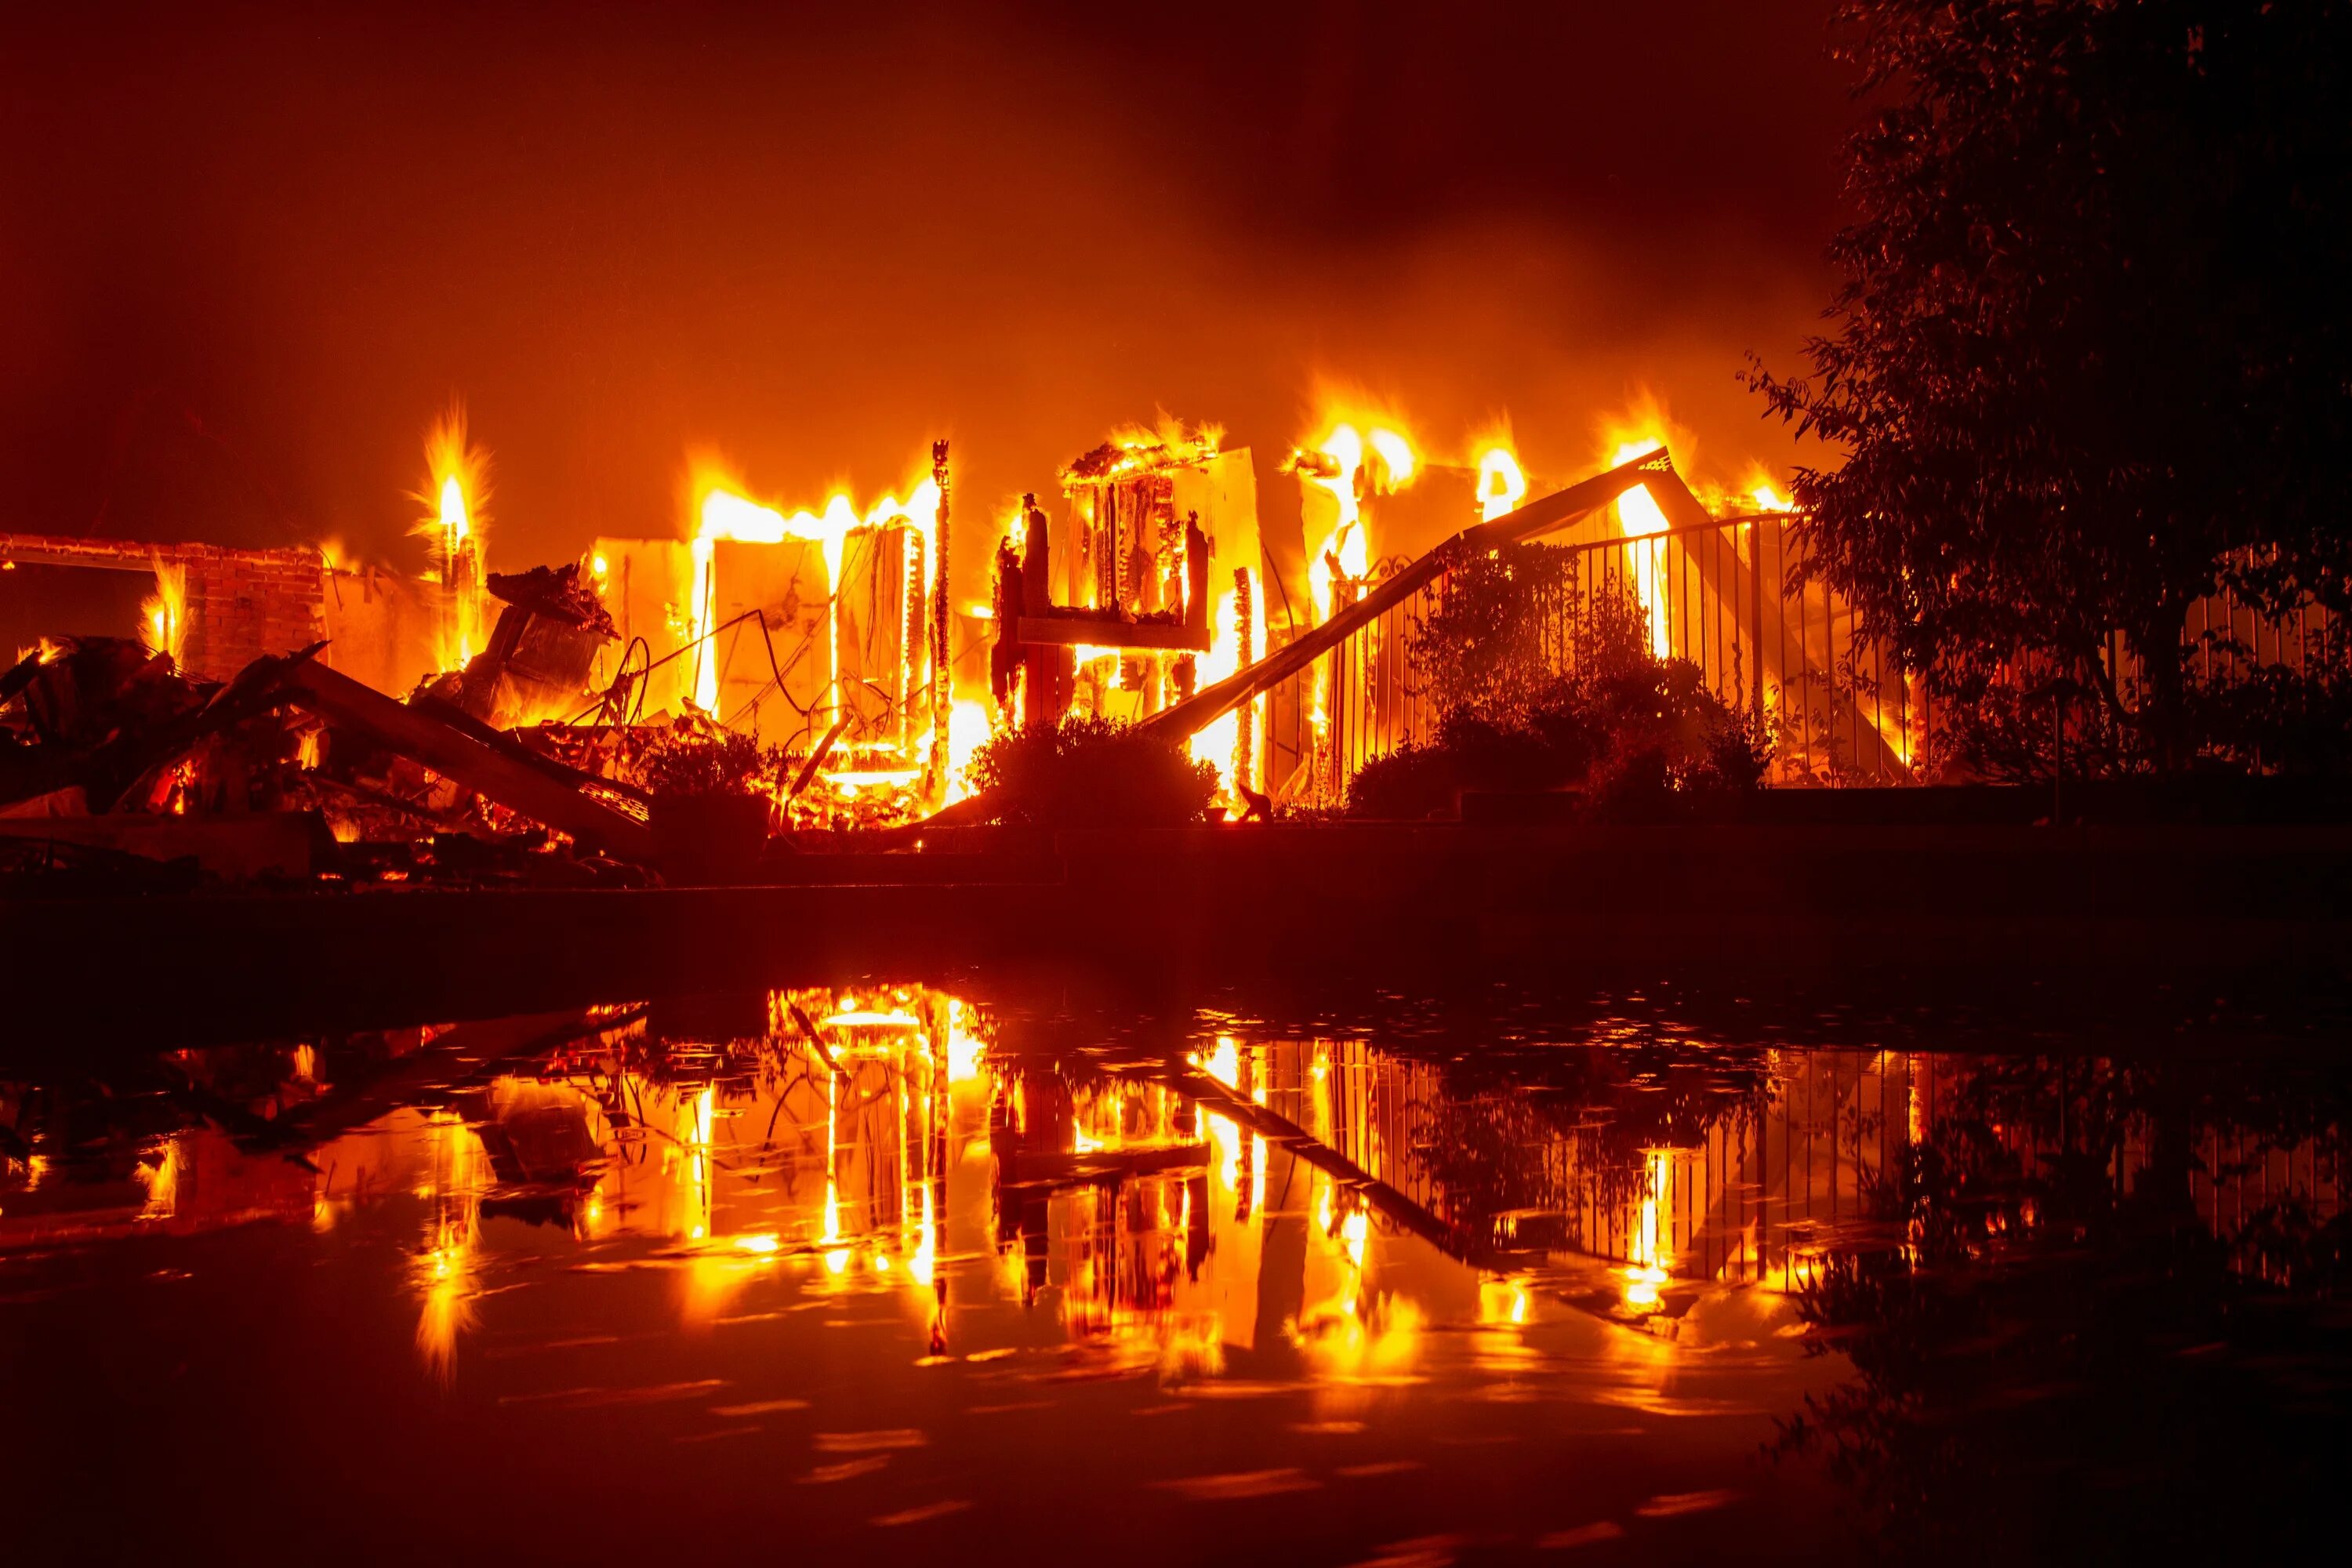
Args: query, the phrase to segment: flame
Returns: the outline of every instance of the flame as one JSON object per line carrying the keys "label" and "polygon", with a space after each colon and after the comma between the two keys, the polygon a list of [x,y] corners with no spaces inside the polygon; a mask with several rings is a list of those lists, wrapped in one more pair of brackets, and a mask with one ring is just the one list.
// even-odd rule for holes
{"label": "flame", "polygon": [[960,999],[950,998],[947,1002],[948,1033],[947,1073],[950,1084],[961,1084],[977,1079],[982,1071],[982,1064],[987,1043],[979,1030],[974,1010]]}
{"label": "flame", "polygon": [[[1632,550],[1635,594],[1643,608],[1650,629],[1653,653],[1661,659],[1672,657],[1671,612],[1665,584],[1664,542],[1661,542]],[[1665,533],[1670,525],[1645,486],[1636,486],[1623,492],[1616,500],[1622,533],[1631,540]],[[1636,458],[1664,443],[1659,437],[1642,437],[1618,444],[1608,466],[1615,467]]]}
{"label": "flame", "polygon": [[[1209,651],[1196,659],[1196,690],[1236,674],[1241,667],[1239,591],[1229,591],[1217,597],[1212,622],[1213,644]],[[1240,711],[1238,708],[1194,732],[1188,745],[1192,758],[1215,765],[1221,777],[1231,773],[1239,739]],[[1262,627],[1265,624],[1262,576],[1253,574],[1250,582],[1252,623]],[[1224,784],[1230,799],[1238,805],[1240,795],[1229,777]]]}
{"label": "flame", "polygon": [[[1360,579],[1369,574],[1371,560],[1368,528],[1360,515],[1363,496],[1391,493],[1409,484],[1419,468],[1411,439],[1389,424],[1372,426],[1367,435],[1348,420],[1339,419],[1310,450],[1294,451],[1288,467],[1304,480],[1330,491],[1337,511],[1331,531],[1308,554],[1309,586],[1318,625],[1329,618],[1334,610],[1338,578]],[[1328,670],[1318,661],[1309,700],[1309,722],[1318,739],[1326,733],[1328,722]],[[1226,756],[1230,756],[1234,731],[1225,731]],[[1367,453],[1379,459],[1377,466],[1367,468]]]}
{"label": "flame", "polygon": [[1327,489],[1334,497],[1338,515],[1331,531],[1309,552],[1309,575],[1318,622],[1329,618],[1332,598],[1332,560],[1340,558],[1342,570],[1348,569],[1343,554],[1352,542],[1360,565],[1363,556],[1361,532],[1357,527],[1360,508],[1355,481],[1364,451],[1361,437],[1352,426],[1343,424],[1329,432],[1315,448],[1334,466],[1327,471],[1300,468],[1301,479]]}
{"label": "flame", "polygon": [[1528,481],[1512,450],[1500,445],[1487,447],[1478,458],[1476,494],[1483,521],[1492,521],[1516,510],[1528,490]]}
{"label": "flame", "polygon": [[428,488],[415,497],[434,510],[414,531],[433,542],[433,567],[450,596],[436,655],[443,669],[463,667],[479,642],[481,611],[479,574],[480,541],[488,517],[483,510],[489,495],[490,454],[469,438],[463,405],[454,404],[429,428],[425,440]]}
{"label": "flame", "polygon": [[969,773],[979,750],[993,732],[989,705],[980,700],[958,699],[951,702],[949,720],[949,762],[943,805],[961,800],[971,793]]}
{"label": "flame", "polygon": [[[1114,478],[1140,469],[1204,463],[1219,456],[1225,432],[1223,426],[1205,422],[1192,427],[1161,410],[1152,426],[1130,424],[1114,429],[1108,443],[1122,453],[1098,478]],[[1015,530],[1021,527],[1016,510]]]}
{"label": "flame", "polygon": [[163,563],[159,554],[154,561],[156,592],[142,601],[142,642],[150,653],[169,656],[175,665],[184,662],[186,610],[187,572],[184,564]]}
{"label": "flame", "polygon": [[179,1178],[183,1163],[182,1138],[174,1137],[163,1141],[160,1161],[152,1167],[141,1164],[135,1172],[147,1189],[147,1196],[140,1217],[143,1220],[168,1219],[176,1213]]}
{"label": "flame", "polygon": [[1482,1325],[1525,1326],[1529,1317],[1530,1297],[1524,1280],[1507,1277],[1483,1279],[1479,1283],[1477,1319]]}
{"label": "flame", "polygon": [[[827,603],[840,591],[846,542],[852,531],[897,522],[911,528],[924,539],[923,587],[927,599],[937,552],[932,547],[940,496],[937,482],[927,477],[912,488],[904,503],[887,494],[861,516],[846,493],[835,492],[818,514],[803,510],[789,514],[745,498],[735,482],[709,464],[698,464],[694,478],[696,531],[692,542],[693,600],[688,612],[688,636],[697,647],[694,703],[708,713],[717,708],[719,678],[716,659],[704,643],[716,625],[715,544],[720,541],[776,544],[792,539],[817,542],[825,565]],[[827,614],[829,668],[838,703],[839,646],[836,620]]]}
{"label": "flame", "polygon": [[458,1337],[475,1325],[480,1196],[485,1181],[486,1156],[478,1137],[455,1112],[435,1112],[429,1120],[428,1131],[432,1179],[422,1194],[432,1201],[435,1213],[427,1243],[415,1258],[413,1276],[421,1304],[415,1341],[428,1369],[445,1384],[453,1379]]}
{"label": "flame", "polygon": [[1366,442],[1382,460],[1388,470],[1387,489],[1401,489],[1411,481],[1416,469],[1414,453],[1407,438],[1391,430],[1375,427],[1365,436]]}
{"label": "flame", "polygon": [[[1338,510],[1332,530],[1309,554],[1309,574],[1318,622],[1331,614],[1334,584],[1330,561],[1337,560],[1340,575],[1360,578],[1369,571],[1370,549],[1367,528],[1361,525],[1360,504],[1363,496],[1391,493],[1411,484],[1419,468],[1410,437],[1385,424],[1360,432],[1353,422],[1336,421],[1309,452],[1294,453],[1293,466],[1302,478],[1330,491]],[[1367,453],[1380,460],[1376,468],[1366,469]]]}

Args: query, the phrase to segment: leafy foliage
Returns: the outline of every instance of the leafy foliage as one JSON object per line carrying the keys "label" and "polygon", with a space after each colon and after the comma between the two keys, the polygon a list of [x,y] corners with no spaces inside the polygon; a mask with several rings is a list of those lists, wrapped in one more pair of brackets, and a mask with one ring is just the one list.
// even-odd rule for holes
{"label": "leafy foliage", "polygon": [[1454,562],[1440,605],[1415,626],[1413,650],[1417,673],[1441,710],[1485,708],[1527,700],[1551,674],[1546,644],[1549,628],[1558,623],[1559,608],[1577,585],[1574,559],[1566,550],[1523,542]]}
{"label": "leafy foliage", "polygon": [[[2189,605],[2221,586],[2273,613],[2307,596],[2344,608],[2352,563],[2352,470],[2342,462],[2352,427],[2352,5],[2332,0],[2272,5],[2219,0],[1853,0],[1841,10],[1845,55],[1885,103],[1851,142],[1847,194],[1860,218],[1835,238],[1831,257],[1843,277],[1805,379],[1752,374],[1771,409],[1844,453],[1839,467],[1798,473],[1807,567],[1855,605],[1860,627],[1961,707],[1984,700],[2020,656],[2078,685],[2157,762],[2182,763],[2197,742],[2179,645]],[[2112,635],[2136,656],[2138,683],[2120,682],[2098,652]]]}
{"label": "leafy foliage", "polygon": [[748,794],[774,764],[773,751],[762,749],[752,736],[731,731],[714,734],[681,730],[660,738],[636,759],[635,772],[640,784],[658,797],[677,799],[701,798]]}
{"label": "leafy foliage", "polygon": [[2191,684],[2188,695],[2189,726],[2210,755],[2248,768],[2302,774],[2352,775],[2352,626],[2336,620],[2306,642],[2300,667],[2256,666],[2225,656],[2216,677]]}
{"label": "leafy foliage", "polygon": [[1202,820],[1218,784],[1215,768],[1192,759],[1181,745],[1119,721],[1089,715],[1069,715],[1054,724],[1030,724],[993,737],[979,749],[970,771],[974,788],[992,804],[992,821],[1008,824],[1064,827],[1174,826]]}

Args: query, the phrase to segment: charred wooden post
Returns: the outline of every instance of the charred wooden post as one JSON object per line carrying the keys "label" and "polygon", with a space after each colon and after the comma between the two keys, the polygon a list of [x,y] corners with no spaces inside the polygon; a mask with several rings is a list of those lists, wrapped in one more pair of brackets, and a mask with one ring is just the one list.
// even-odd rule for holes
{"label": "charred wooden post", "polygon": [[[1075,649],[1052,646],[1032,637],[1033,624],[1051,616],[1051,544],[1049,522],[1033,493],[1024,493],[1021,612],[1024,618],[1010,624],[1010,634],[1023,651],[1024,720],[1056,721],[1069,704],[1076,676]],[[1007,636],[1007,625],[1000,622],[1000,637]]]}
{"label": "charred wooden post", "polygon": [[1001,714],[1009,710],[1014,701],[1025,665],[1024,651],[1015,637],[1024,602],[1024,568],[1009,540],[1000,540],[997,546],[994,607],[997,633],[991,649],[991,692]]}
{"label": "charred wooden post", "polygon": [[1183,624],[1188,631],[1203,639],[1211,639],[1210,623],[1211,610],[1208,578],[1212,551],[1208,539],[1199,527],[1197,511],[1187,513],[1184,530],[1185,596],[1183,609]]}
{"label": "charred wooden post", "polygon": [[935,799],[945,793],[949,763],[949,723],[953,694],[950,647],[949,596],[952,554],[950,545],[950,476],[948,459],[949,443],[942,438],[932,445],[933,477],[938,495],[935,526],[936,540],[930,647],[932,744],[929,766]]}
{"label": "charred wooden post", "polygon": [[910,529],[905,546],[909,559],[902,601],[899,673],[898,741],[901,747],[910,745],[914,737],[914,708],[918,687],[919,652],[929,645],[930,606],[925,602],[923,586],[928,562],[924,536]]}

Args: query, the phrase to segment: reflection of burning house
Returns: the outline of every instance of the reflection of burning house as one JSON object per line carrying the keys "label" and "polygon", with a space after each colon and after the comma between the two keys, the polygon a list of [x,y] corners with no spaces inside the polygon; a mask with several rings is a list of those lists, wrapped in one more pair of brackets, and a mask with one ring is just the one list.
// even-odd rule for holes
{"label": "reflection of burning house", "polygon": [[[328,1229],[357,1205],[419,1204],[413,1277],[426,1359],[446,1372],[504,1223],[555,1223],[587,1242],[635,1237],[686,1274],[688,1314],[713,1310],[758,1269],[789,1265],[821,1288],[910,1290],[940,1335],[950,1258],[996,1249],[1004,1265],[957,1287],[1054,1304],[1073,1336],[1119,1362],[1186,1376],[1234,1352],[1305,1356],[1353,1377],[1396,1368],[1413,1353],[1413,1309],[1435,1317],[1485,1305],[1480,1272],[1612,1317],[1664,1326],[1712,1285],[1801,1286],[1822,1254],[1912,1245],[1923,1151],[1964,1152],[1979,1165],[1966,1221],[2026,1230],[2063,1181],[2165,1205],[2229,1238],[2284,1201],[2325,1222],[2343,1205],[2333,1101],[2283,1110],[2259,1088],[2198,1095],[2190,1068],[1843,1050],[1748,1052],[1661,1070],[1621,1047],[1565,1047],[1523,1075],[1466,1087],[1454,1068],[1342,1040],[1219,1041],[1181,1064],[1160,1053],[1033,1054],[998,1043],[982,1059],[971,1008],[914,987],[779,993],[736,1024],[656,1037],[640,1009],[603,1009],[307,1046],[215,1051],[110,1083],[0,1081],[0,1249],[51,1246],[61,1237],[197,1230],[263,1218]],[[996,1178],[956,1183],[985,1131]],[[1411,1238],[1472,1266],[1433,1271]]]}

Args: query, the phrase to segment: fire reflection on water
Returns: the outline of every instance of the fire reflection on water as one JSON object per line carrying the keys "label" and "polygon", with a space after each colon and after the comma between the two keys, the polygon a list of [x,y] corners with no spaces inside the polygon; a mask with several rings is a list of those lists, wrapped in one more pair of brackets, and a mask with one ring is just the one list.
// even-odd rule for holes
{"label": "fire reflection on water", "polygon": [[426,1183],[416,1194],[428,1205],[428,1229],[412,1273],[421,1306],[416,1331],[417,1347],[427,1368],[445,1384],[455,1377],[458,1338],[476,1325],[476,1255],[480,1244],[480,1206],[488,1178],[480,1137],[452,1111],[434,1113],[425,1125]]}
{"label": "fire reflection on water", "polygon": [[[16,1139],[0,1190],[0,1250],[132,1231],[185,1231],[270,1215],[332,1231],[352,1210],[412,1198],[419,1215],[408,1271],[418,1355],[431,1377],[456,1379],[509,1221],[551,1226],[579,1248],[581,1268],[674,1270],[678,1322],[698,1331],[736,1320],[762,1283],[790,1277],[803,1293],[898,1297],[930,1357],[992,1347],[959,1344],[959,1310],[1000,1302],[1043,1310],[1077,1354],[1181,1386],[1225,1376],[1235,1354],[1281,1357],[1330,1390],[1408,1384],[1421,1375],[1433,1322],[1475,1326],[1479,1360],[1507,1369],[1527,1361],[1526,1330],[1565,1310],[1610,1323],[1621,1368],[1655,1402],[1670,1346],[1704,1302],[1743,1289],[1768,1300],[1805,1286],[1832,1251],[1878,1244],[1916,1261],[1921,1217],[1905,1185],[1962,1100],[2000,1110],[1968,1135],[2007,1150],[2027,1180],[2084,1137],[2083,1110],[2052,1115],[2029,1094],[1983,1100],[2002,1071],[1949,1057],[1851,1050],[1723,1052],[1700,1073],[1636,1071],[1628,1052],[1595,1046],[1580,1098],[1464,1087],[1447,1063],[1382,1051],[1358,1040],[1204,1034],[1190,1052],[1038,1050],[988,1009],[920,986],[777,992],[739,1017],[691,1021],[615,1012],[388,1105],[288,1156],[201,1122],[137,1142],[113,1185],[85,1169],[61,1183],[51,1150],[82,1146],[44,1131],[30,1088],[0,1083],[0,1114]],[[2337,1213],[2340,1182],[2324,1138],[2255,1148],[2210,1130],[2209,1156],[2186,1165],[2189,1201],[2218,1235],[2246,1218],[2249,1184]],[[285,1051],[277,1086],[251,1103],[300,1129],[336,1104],[341,1048]],[[2143,1188],[2181,1135],[2115,1121],[2102,1159],[2118,1193]],[[2032,1231],[2042,1213],[2031,1194],[1980,1215],[1989,1239]],[[441,1047],[415,1031],[393,1051],[393,1068]]]}

